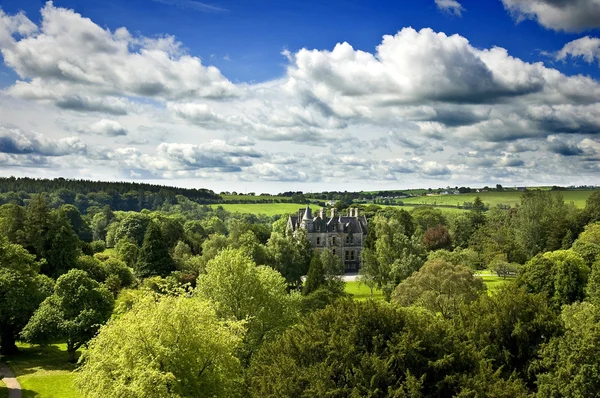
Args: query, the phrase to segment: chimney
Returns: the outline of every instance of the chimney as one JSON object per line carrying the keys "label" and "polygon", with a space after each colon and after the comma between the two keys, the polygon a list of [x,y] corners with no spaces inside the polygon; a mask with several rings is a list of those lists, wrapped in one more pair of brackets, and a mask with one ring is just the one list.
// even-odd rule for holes
{"label": "chimney", "polygon": [[331,213],[331,217],[332,219],[335,218],[336,214],[336,209],[333,207],[332,206],[330,213]]}
{"label": "chimney", "polygon": [[359,209],[358,207],[354,209],[354,217],[358,218],[359,216]]}
{"label": "chimney", "polygon": [[325,208],[321,207],[320,210],[319,215],[322,220],[326,219],[325,218]]}

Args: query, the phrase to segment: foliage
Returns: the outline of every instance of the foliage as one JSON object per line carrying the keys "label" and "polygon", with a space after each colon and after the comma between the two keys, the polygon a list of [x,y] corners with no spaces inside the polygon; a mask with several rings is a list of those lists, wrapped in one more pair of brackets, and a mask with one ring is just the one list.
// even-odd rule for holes
{"label": "foliage", "polygon": [[214,309],[205,300],[166,296],[159,298],[147,296],[133,306],[131,310],[103,327],[97,337],[92,340],[82,360],[83,365],[75,381],[85,397],[111,397],[115,396],[142,397],[198,396],[227,397],[237,396],[241,379],[239,362],[233,354],[240,344],[243,333],[243,322],[219,321]]}
{"label": "foliage", "polygon": [[538,397],[596,397],[600,388],[600,310],[597,304],[583,302],[565,306],[562,311],[561,318],[564,328],[564,335],[555,337],[541,349],[539,367],[543,370],[538,377]]}
{"label": "foliage", "polygon": [[461,265],[456,265],[439,259],[427,261],[421,269],[406,279],[397,286],[392,297],[393,301],[403,306],[417,305],[439,314],[446,318],[450,318],[457,314],[464,303],[468,303],[475,300],[485,289],[483,282],[480,278],[474,277],[471,269]]}
{"label": "foliage", "polygon": [[[473,389],[475,384],[485,392],[480,396],[485,396],[490,389],[502,384],[510,391],[524,392],[516,383],[502,382],[494,372],[480,372],[480,365],[475,352],[468,345],[453,338],[440,318],[421,311],[392,308],[389,304],[374,301],[354,302],[350,300],[340,300],[323,310],[310,314],[299,324],[287,330],[275,341],[265,344],[253,359],[248,375],[251,395],[256,397],[273,396],[305,397],[346,396],[396,397],[415,396],[453,396]],[[473,375],[484,373],[485,379]]]}
{"label": "foliage", "polygon": [[214,303],[218,315],[223,318],[247,322],[248,331],[245,338],[245,348],[246,352],[243,356],[247,358],[265,341],[280,332],[296,320],[298,309],[299,295],[287,293],[285,279],[276,271],[269,267],[263,266],[256,266],[252,259],[241,250],[225,249],[207,264],[205,273],[199,276],[197,281],[196,292],[198,296],[209,300]]}
{"label": "foliage", "polygon": [[452,249],[452,242],[451,237],[446,228],[443,225],[439,224],[437,226],[428,228],[425,232],[423,236],[423,245],[427,250],[432,251],[442,249]]}
{"label": "foliage", "polygon": [[33,255],[29,254],[22,246],[10,243],[5,237],[0,237],[0,354],[11,354],[17,351],[15,343],[17,335],[26,324],[31,316],[42,301],[51,293],[53,282],[48,278],[38,274],[40,266]]}
{"label": "foliage", "polygon": [[60,277],[59,277],[54,288],[54,293],[43,301],[22,331],[21,336],[25,341],[33,343],[46,344],[62,339],[66,340],[69,360],[74,362],[76,350],[94,336],[101,325],[108,320],[113,309],[114,301],[111,293],[103,286],[89,277],[85,271],[75,269]]}
{"label": "foliage", "polygon": [[137,275],[143,278],[153,276],[165,276],[175,269],[175,265],[169,253],[168,247],[158,226],[155,222],[150,222],[146,231],[141,249],[140,249],[135,269]]}
{"label": "foliage", "polygon": [[557,334],[559,330],[559,326],[555,312],[548,304],[546,297],[542,294],[531,294],[521,287],[509,282],[497,289],[496,293],[490,296],[482,295],[470,305],[460,312],[460,316],[453,319],[456,331],[463,335],[462,339],[472,342],[478,350],[491,360],[494,368],[500,369],[505,377],[509,377],[515,372],[518,377],[526,381],[533,388],[534,378],[529,372],[529,367],[537,357],[541,345],[549,341],[551,337]]}
{"label": "foliage", "polygon": [[297,236],[284,236],[274,231],[267,243],[268,265],[280,272],[283,276],[290,287],[297,287],[301,285],[301,277],[307,273],[312,256],[312,247],[303,229],[299,229]]}
{"label": "foliage", "polygon": [[572,245],[572,249],[584,258],[589,267],[600,255],[600,222],[596,222],[585,226],[584,230],[578,237]]}
{"label": "foliage", "polygon": [[527,288],[527,290],[533,293],[544,293],[548,297],[549,301],[554,307],[559,308],[565,304],[570,304],[576,301],[581,301],[585,296],[585,289],[589,272],[589,269],[582,258],[578,254],[571,250],[559,250],[554,252],[549,252],[537,255],[523,266],[518,278],[518,283]]}

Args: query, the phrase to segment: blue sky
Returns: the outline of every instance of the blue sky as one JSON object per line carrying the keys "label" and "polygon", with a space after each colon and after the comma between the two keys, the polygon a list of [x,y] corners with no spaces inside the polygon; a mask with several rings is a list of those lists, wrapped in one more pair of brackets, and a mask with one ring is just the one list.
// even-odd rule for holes
{"label": "blue sky", "polygon": [[[291,1],[218,1],[201,3],[192,0],[62,1],[2,0],[0,19],[0,161],[4,174],[151,180],[234,191],[237,184],[263,191],[389,188],[391,183],[403,189],[411,186],[560,184],[597,183],[598,131],[600,127],[600,39],[600,0],[576,0],[564,4],[551,0]],[[310,159],[323,160],[320,169]]]}

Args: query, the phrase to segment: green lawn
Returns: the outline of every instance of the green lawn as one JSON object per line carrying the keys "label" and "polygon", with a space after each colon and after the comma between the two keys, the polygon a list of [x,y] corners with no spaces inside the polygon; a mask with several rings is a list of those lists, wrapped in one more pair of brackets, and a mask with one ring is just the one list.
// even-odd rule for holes
{"label": "green lawn", "polygon": [[[491,208],[495,207],[499,204],[508,205],[514,207],[520,203],[522,193],[517,191],[507,191],[503,192],[487,192],[451,195],[421,196],[401,199],[407,205],[416,204],[445,205],[462,206],[464,202],[473,202],[476,196],[479,196],[483,202]],[[580,191],[560,191],[566,204],[572,202],[579,208],[584,208],[586,200],[595,190],[582,190]]]}
{"label": "green lawn", "polygon": [[[371,297],[371,293],[369,288],[365,285],[361,284],[357,281],[352,282],[346,282],[345,292],[353,295],[355,300],[365,300]],[[372,298],[376,300],[383,300],[383,294],[380,290],[374,289]]]}
{"label": "green lawn", "polygon": [[[45,347],[31,346],[27,344],[19,344],[20,354],[13,356],[8,356],[4,359],[16,376],[20,384],[23,391],[23,398],[77,398],[81,396],[73,385],[74,376],[73,371],[76,366],[67,362],[66,344],[55,344]],[[1,393],[2,389],[0,389],[0,397],[2,397]]]}
{"label": "green lawn", "polygon": [[[446,207],[437,207],[435,208],[441,211],[441,212],[445,214],[452,213],[458,213],[466,211],[466,210],[460,208]],[[404,206],[392,205],[382,205],[378,204],[378,206],[385,207],[393,207],[399,209],[403,209],[410,212],[414,209],[419,207],[420,206],[402,205]]]}
{"label": "green lawn", "polygon": [[226,201],[252,202],[259,200],[269,200],[267,201],[275,200],[279,201],[286,202],[290,201],[291,197],[273,196],[264,196],[256,195],[258,196],[242,195],[221,195],[222,199]]}
{"label": "green lawn", "polygon": [[[297,213],[300,208],[305,208],[307,205],[291,203],[276,203],[256,204],[249,203],[245,204],[214,204],[209,206],[213,207],[222,206],[225,211],[234,212],[256,214],[264,214],[268,216]],[[318,206],[310,205],[311,209],[313,212],[318,210]]]}
{"label": "green lawn", "polygon": [[501,277],[494,275],[490,276],[486,275],[483,275],[478,277],[482,278],[488,290],[488,294],[492,294],[493,293],[502,285],[508,282],[513,279],[509,277],[505,279]]}

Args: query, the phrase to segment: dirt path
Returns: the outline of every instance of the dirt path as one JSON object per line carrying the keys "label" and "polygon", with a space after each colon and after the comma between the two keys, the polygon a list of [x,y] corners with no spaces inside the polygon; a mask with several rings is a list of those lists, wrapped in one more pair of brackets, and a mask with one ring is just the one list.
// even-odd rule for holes
{"label": "dirt path", "polygon": [[2,380],[6,385],[8,389],[9,395],[8,393],[8,398],[21,398],[22,396],[21,391],[21,387],[19,383],[14,375],[8,366],[4,363],[0,362],[0,373],[4,376]]}

